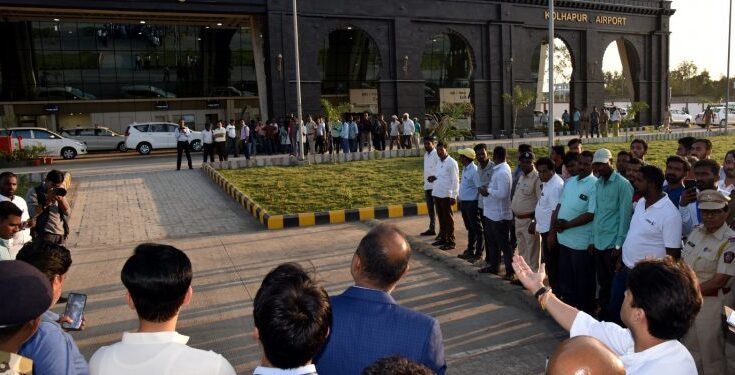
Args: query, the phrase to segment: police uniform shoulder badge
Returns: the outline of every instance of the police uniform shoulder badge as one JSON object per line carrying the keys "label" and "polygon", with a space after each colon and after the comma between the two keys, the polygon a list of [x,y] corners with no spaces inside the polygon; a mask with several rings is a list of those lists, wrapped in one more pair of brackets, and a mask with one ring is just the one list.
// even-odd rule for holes
{"label": "police uniform shoulder badge", "polygon": [[732,251],[728,251],[724,253],[723,258],[724,262],[728,264],[731,264],[735,258],[735,253]]}

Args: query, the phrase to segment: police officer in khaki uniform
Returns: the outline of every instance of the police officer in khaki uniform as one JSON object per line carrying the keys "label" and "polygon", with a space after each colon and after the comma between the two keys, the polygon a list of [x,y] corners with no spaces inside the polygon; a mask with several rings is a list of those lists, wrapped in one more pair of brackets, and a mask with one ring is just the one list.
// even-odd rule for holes
{"label": "police officer in khaki uniform", "polygon": [[514,215],[515,225],[515,233],[517,240],[518,253],[523,257],[526,262],[534,271],[538,270],[540,262],[540,255],[541,243],[540,234],[536,233],[529,233],[528,229],[529,225],[534,219],[534,214],[537,203],[541,195],[541,182],[537,172],[534,167],[535,155],[531,152],[524,152],[519,155],[519,165],[522,172],[517,183],[511,203],[511,209]]}
{"label": "police officer in khaki uniform", "polygon": [[715,190],[704,190],[698,194],[699,212],[703,223],[694,228],[685,241],[682,251],[682,258],[697,273],[703,298],[703,305],[692,326],[682,341],[694,358],[699,373],[704,375],[733,373],[728,371],[725,353],[725,340],[722,314],[724,302],[729,296],[733,276],[735,276],[735,231],[729,228],[725,222],[728,215],[728,197]]}

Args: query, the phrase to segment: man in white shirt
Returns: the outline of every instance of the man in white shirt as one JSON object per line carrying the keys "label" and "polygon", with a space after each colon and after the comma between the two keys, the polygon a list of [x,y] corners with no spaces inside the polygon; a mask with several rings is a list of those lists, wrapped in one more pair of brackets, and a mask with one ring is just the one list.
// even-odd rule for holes
{"label": "man in white shirt", "polygon": [[720,178],[717,185],[718,191],[722,192],[725,196],[729,197],[735,189],[735,150],[729,150],[726,154],[724,160],[723,165],[721,169]]}
{"label": "man in white shirt", "polygon": [[198,374],[235,375],[234,369],[224,357],[213,352],[192,348],[186,345],[190,338],[176,332],[176,327],[181,307],[190,303],[193,293],[191,288],[192,270],[189,258],[181,251],[171,246],[155,244],[145,244],[137,246],[133,254],[126,262],[121,272],[121,279],[127,290],[126,300],[129,307],[136,310],[139,320],[137,332],[123,332],[122,341],[109,346],[103,346],[95,352],[90,361],[90,375],[126,375],[149,374],[193,375]]}
{"label": "man in white shirt", "polygon": [[242,151],[248,161],[250,158],[250,127],[246,124],[245,120],[240,120],[240,136]]}
{"label": "man in white shirt", "polygon": [[501,146],[496,146],[493,151],[493,160],[494,164],[492,177],[488,185],[479,189],[479,193],[483,196],[483,224],[488,264],[477,272],[499,274],[500,257],[502,251],[506,273],[505,279],[509,281],[513,279],[512,259],[513,251],[511,244],[511,228],[512,212],[510,207],[511,201],[512,176],[510,167],[506,161],[506,149]]}
{"label": "man in white shirt", "polygon": [[544,157],[537,160],[535,165],[541,184],[540,188],[541,193],[535,208],[534,219],[530,224],[528,229],[529,233],[534,232],[540,234],[541,238],[542,252],[542,258],[541,262],[546,264],[547,273],[549,281],[549,285],[553,288],[557,288],[559,259],[559,250],[558,246],[550,246],[548,239],[552,215],[560,201],[564,183],[563,179],[559,175],[555,173],[555,163],[550,158]]}
{"label": "man in white shirt", "polygon": [[205,124],[205,128],[202,132],[202,142],[203,150],[202,148],[203,159],[203,163],[206,163],[209,157],[210,162],[214,162],[214,144],[212,128],[212,124],[208,122]]}
{"label": "man in white shirt", "polygon": [[390,139],[390,143],[389,147],[392,151],[395,144],[397,149],[401,149],[401,143],[400,136],[401,130],[400,128],[401,124],[396,115],[392,115],[392,119],[390,125],[389,135]]}
{"label": "man in white shirt", "polygon": [[189,169],[192,169],[192,162],[191,158],[190,151],[191,132],[182,118],[179,122],[179,126],[174,132],[174,136],[177,142],[177,170],[180,170],[182,158],[182,154],[185,153]]}
{"label": "man in white shirt", "polygon": [[260,344],[263,353],[260,364],[254,371],[253,375],[306,375],[316,374],[316,367],[311,360],[321,351],[327,340],[332,320],[332,312],[327,291],[313,281],[300,265],[293,263],[286,263],[279,266],[266,275],[255,297],[253,304],[254,334]]}
{"label": "man in white shirt", "polygon": [[17,232],[9,242],[9,251],[11,259],[15,259],[15,257],[24,244],[32,240],[30,232],[30,228],[34,225],[34,221],[30,221],[27,203],[22,197],[14,195],[17,189],[17,176],[9,171],[0,173],[0,202],[5,201],[9,201],[15,204],[23,212],[21,216],[22,225],[23,229]]}
{"label": "man in white shirt", "polygon": [[434,144],[436,140],[434,137],[428,136],[424,139],[424,145],[425,153],[423,159],[423,183],[424,195],[430,221],[428,230],[419,234],[423,236],[432,236],[436,235],[435,228],[435,213],[433,196],[432,195],[433,183],[428,180],[429,177],[434,175],[436,167],[439,162],[439,158]]}
{"label": "man in white shirt", "polygon": [[[520,256],[515,256],[513,266],[519,279],[527,290],[534,294],[542,307],[565,329],[570,332],[570,337],[591,336],[599,340],[619,356],[628,374],[647,375],[693,375],[698,373],[692,356],[679,341],[689,330],[702,305],[702,298],[694,272],[685,264],[669,258],[644,260],[636,264],[630,272],[623,307],[620,313],[621,319],[628,328],[623,328],[617,324],[597,321],[591,316],[568,305],[557,298],[551,289],[545,287],[543,283],[545,277],[544,266],[535,274]],[[663,200],[670,201],[664,195]]]}
{"label": "man in white shirt", "polygon": [[232,153],[234,157],[238,157],[237,148],[237,134],[235,125],[234,120],[230,120],[230,123],[226,126],[227,138],[227,154]]}
{"label": "man in white shirt", "polygon": [[228,154],[226,148],[226,144],[227,130],[225,129],[223,121],[219,120],[216,125],[212,132],[214,143],[214,148],[220,162],[228,160]]}
{"label": "man in white shirt", "polygon": [[639,261],[650,258],[659,259],[669,255],[679,260],[681,254],[682,239],[681,227],[681,218],[676,208],[662,189],[664,174],[662,170],[652,165],[642,166],[639,172],[634,174],[632,182],[636,192],[641,197],[636,204],[626,237],[622,247],[622,255],[617,262],[616,271],[614,275],[606,314],[607,318],[616,321],[621,317],[620,310],[622,305],[630,271]]}
{"label": "man in white shirt", "polygon": [[415,131],[415,126],[414,122],[410,118],[408,113],[404,113],[402,119],[402,129],[401,142],[404,149],[411,149],[411,140]]}
{"label": "man in white shirt", "polygon": [[451,250],[455,248],[454,224],[452,212],[452,206],[456,203],[459,187],[459,174],[457,162],[449,155],[444,142],[440,141],[436,147],[436,152],[439,159],[433,174],[426,179],[433,183],[432,192],[432,196],[439,222],[439,229],[438,239],[431,245],[438,246],[442,250]]}

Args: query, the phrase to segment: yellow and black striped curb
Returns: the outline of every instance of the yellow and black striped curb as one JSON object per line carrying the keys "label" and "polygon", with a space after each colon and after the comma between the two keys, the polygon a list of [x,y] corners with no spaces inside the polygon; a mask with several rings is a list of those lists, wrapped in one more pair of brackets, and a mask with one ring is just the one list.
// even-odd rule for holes
{"label": "yellow and black striped curb", "polygon": [[203,167],[205,173],[232,198],[268,229],[279,229],[329,224],[335,224],[376,219],[383,219],[422,215],[429,214],[426,202],[351,209],[346,209],[279,215],[271,215],[255,201],[238,189],[220,173],[209,164]]}

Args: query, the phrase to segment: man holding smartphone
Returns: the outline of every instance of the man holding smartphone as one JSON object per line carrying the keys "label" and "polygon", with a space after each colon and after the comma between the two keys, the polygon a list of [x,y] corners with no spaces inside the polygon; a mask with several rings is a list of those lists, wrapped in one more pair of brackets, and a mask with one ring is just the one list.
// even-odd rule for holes
{"label": "man holding smartphone", "polygon": [[[48,309],[41,317],[41,321],[38,329],[35,333],[20,349],[19,354],[32,359],[34,363],[34,369],[37,373],[48,374],[85,375],[90,373],[87,362],[79,350],[73,338],[66,332],[62,324],[69,324],[83,329],[83,318],[79,315],[79,321],[73,322],[71,318],[59,315]],[[61,296],[66,275],[72,263],[70,251],[63,246],[49,242],[41,242],[35,241],[25,245],[18,253],[16,259],[27,263],[39,270],[50,282],[52,293],[52,300],[50,306],[54,306]]]}

